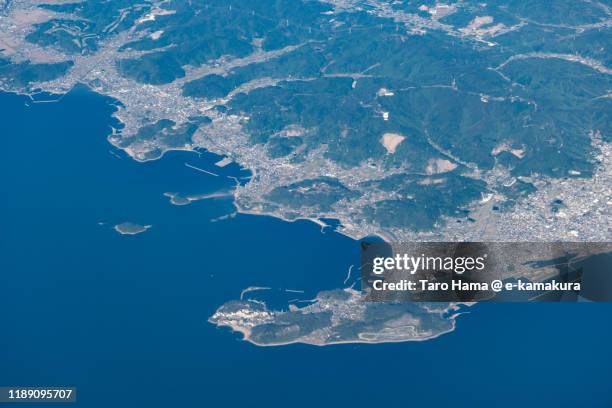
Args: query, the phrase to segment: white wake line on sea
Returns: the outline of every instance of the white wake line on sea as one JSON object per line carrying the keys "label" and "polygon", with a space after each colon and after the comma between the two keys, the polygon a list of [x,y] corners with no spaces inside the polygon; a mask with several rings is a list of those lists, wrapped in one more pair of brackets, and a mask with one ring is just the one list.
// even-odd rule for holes
{"label": "white wake line on sea", "polygon": [[184,165],[189,168],[191,168],[197,171],[201,172],[214,176],[219,177],[219,175],[217,174],[206,170],[195,166],[185,162]]}

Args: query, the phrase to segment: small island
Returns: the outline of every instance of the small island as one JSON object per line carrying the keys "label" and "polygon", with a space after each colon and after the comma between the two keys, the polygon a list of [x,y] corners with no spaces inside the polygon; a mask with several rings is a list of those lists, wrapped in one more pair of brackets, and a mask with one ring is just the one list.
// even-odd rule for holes
{"label": "small island", "polygon": [[207,199],[224,198],[233,197],[232,192],[223,190],[217,192],[204,194],[184,195],[179,194],[181,193],[165,192],[164,195],[170,199],[171,204],[179,206],[189,205],[193,202]]}
{"label": "small island", "polygon": [[141,225],[136,223],[128,222],[123,222],[125,223],[118,224],[114,226],[115,231],[123,235],[136,235],[142,233],[151,228],[151,225]]}

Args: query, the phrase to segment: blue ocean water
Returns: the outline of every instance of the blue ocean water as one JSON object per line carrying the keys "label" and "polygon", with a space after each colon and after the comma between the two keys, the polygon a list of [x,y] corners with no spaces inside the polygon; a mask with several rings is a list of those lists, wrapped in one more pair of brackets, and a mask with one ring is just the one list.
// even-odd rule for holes
{"label": "blue ocean water", "polygon": [[[257,347],[240,340],[240,336],[207,323],[207,319],[222,303],[239,297],[241,290],[249,286],[270,286],[278,294],[283,289],[303,289],[307,299],[319,290],[341,287],[349,265],[358,262],[358,243],[306,221],[289,223],[269,217],[242,215],[216,222],[210,220],[234,212],[230,199],[205,200],[186,206],[172,206],[163,193],[201,194],[231,187],[229,176],[245,175],[235,164],[221,170],[212,165],[219,157],[205,153],[173,152],[154,162],[136,163],[107,143],[113,109],[111,101],[80,87],[55,103],[32,103],[27,97],[0,93],[0,136],[3,144],[0,155],[0,385],[76,385],[80,407],[263,406],[271,407],[358,406],[420,407],[425,406],[490,407],[542,406],[569,407],[612,407],[612,329],[610,304],[482,304],[459,318],[457,331],[426,342],[371,345]],[[151,229],[137,236],[120,236],[111,226],[126,221],[152,225]],[[217,178],[188,168],[185,163],[217,172]]]}

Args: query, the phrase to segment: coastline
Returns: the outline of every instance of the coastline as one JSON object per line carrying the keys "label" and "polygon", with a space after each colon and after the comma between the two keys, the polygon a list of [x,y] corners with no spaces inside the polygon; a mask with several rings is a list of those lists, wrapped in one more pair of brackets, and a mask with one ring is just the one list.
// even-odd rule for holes
{"label": "coastline", "polygon": [[382,340],[378,341],[374,340],[357,339],[351,340],[332,341],[327,343],[317,343],[297,340],[284,342],[272,343],[260,343],[251,339],[251,329],[244,327],[240,327],[232,325],[219,325],[209,319],[208,322],[215,325],[219,328],[226,327],[234,332],[242,334],[243,336],[241,340],[252,344],[258,347],[274,347],[285,346],[295,344],[301,344],[310,346],[323,347],[346,344],[368,344],[372,345],[377,344],[397,343],[420,342],[432,340],[456,330],[456,325],[455,316],[448,318],[452,321],[452,326],[450,329],[425,337],[405,339],[390,340]]}
{"label": "coastline", "polygon": [[[57,93],[40,89],[33,90],[29,92],[24,90],[20,91],[0,88],[0,92],[4,92],[26,97],[35,102],[34,95],[43,93],[51,95],[57,95],[58,99],[51,102],[58,102],[67,94],[76,88],[81,86],[96,95],[110,99],[109,105],[116,109],[111,116],[119,126],[111,126],[112,131],[106,137],[109,144],[115,148],[123,152],[132,159],[139,163],[144,163],[162,159],[166,153],[174,151],[189,152],[199,154],[198,150],[191,147],[179,147],[162,150],[158,157],[144,159],[136,157],[133,151],[128,147],[124,148],[117,145],[113,138],[116,133],[117,129],[123,128],[125,124],[118,114],[122,105],[120,101],[111,95],[101,93],[84,83],[77,83],[76,85],[62,93]],[[319,218],[305,217],[298,217],[293,219],[289,219],[275,213],[269,213],[252,210],[246,210],[241,208],[237,203],[236,199],[238,194],[235,190],[232,194],[234,207],[238,213],[242,214],[273,217],[286,222],[293,222],[301,220],[306,220],[314,223],[322,228],[331,227]],[[235,161],[228,152],[219,153],[204,149],[209,153],[219,156],[221,159],[230,158],[243,169],[251,173],[246,183],[247,183],[256,176],[258,170],[247,167],[245,167],[239,162]],[[347,232],[342,228],[336,228],[334,231],[354,240],[358,241],[366,236],[356,236]],[[379,237],[385,242],[392,242],[393,237],[382,231],[372,234]],[[333,214],[328,216],[324,213],[321,218],[337,219]],[[340,222],[340,227],[342,227],[341,219]]]}

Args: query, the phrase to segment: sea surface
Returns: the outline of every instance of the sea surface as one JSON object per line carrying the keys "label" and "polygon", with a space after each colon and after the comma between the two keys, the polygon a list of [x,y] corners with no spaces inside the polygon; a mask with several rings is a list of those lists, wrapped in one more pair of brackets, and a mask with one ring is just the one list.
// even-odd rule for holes
{"label": "sea surface", "polygon": [[[213,165],[220,157],[207,153],[173,152],[156,161],[138,164],[105,140],[115,122],[111,117],[114,107],[111,100],[80,87],[57,101],[36,103],[26,96],[0,93],[0,386],[77,386],[79,407],[313,407],[317,406],[446,407],[612,407],[612,305],[591,303],[481,304],[459,317],[456,331],[426,342],[367,345],[257,347],[240,339],[240,335],[206,322],[218,307],[250,286],[267,286],[271,303],[288,301],[285,289],[304,290],[303,299],[310,299],[320,290],[341,287],[350,265],[358,262],[358,242],[307,221],[288,223],[268,216],[238,215],[214,222],[210,221],[235,212],[230,198],[203,200],[184,206],[173,206],[162,193],[202,194],[228,190],[235,182],[229,177],[243,177],[249,174],[234,164],[222,169]],[[136,236],[119,235],[112,226],[126,221],[153,227]],[[187,167],[185,163],[219,174],[215,177]],[[38,100],[55,100],[55,96],[39,95]]]}

